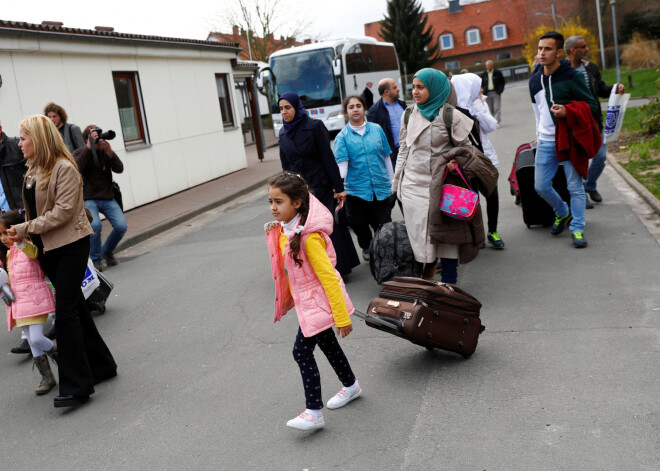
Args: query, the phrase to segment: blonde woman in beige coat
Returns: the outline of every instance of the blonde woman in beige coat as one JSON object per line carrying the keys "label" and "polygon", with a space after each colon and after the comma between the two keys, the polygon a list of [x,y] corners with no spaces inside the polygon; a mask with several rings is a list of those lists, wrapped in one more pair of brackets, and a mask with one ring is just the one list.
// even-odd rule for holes
{"label": "blonde woman in beige coat", "polygon": [[116,364],[109,350],[97,330],[86,306],[81,287],[87,267],[92,229],[86,214],[82,190],[82,178],[72,157],[55,125],[45,116],[33,115],[20,122],[20,146],[27,161],[28,169],[23,188],[23,197],[27,222],[10,227],[7,232],[11,239],[19,243],[28,236],[39,249],[39,260],[56,291],[56,316],[57,320],[56,337],[58,348],[59,395],[54,399],[54,407],[68,407],[84,403],[94,391],[94,383],[116,376]]}
{"label": "blonde woman in beige coat", "polygon": [[[441,154],[456,146],[468,144],[468,136],[473,124],[471,119],[454,109],[452,116],[452,143],[443,119],[443,107],[450,97],[451,91],[450,83],[443,73],[434,69],[421,69],[413,78],[413,97],[415,104],[406,125],[404,113],[399,139],[400,147],[392,187],[402,205],[407,231],[416,261],[425,264],[423,278],[434,278],[437,259],[441,260],[443,282],[456,284],[459,253],[459,246],[454,244],[434,244],[429,236],[429,208],[431,177],[435,159]],[[454,170],[453,161],[448,164],[450,171]]]}

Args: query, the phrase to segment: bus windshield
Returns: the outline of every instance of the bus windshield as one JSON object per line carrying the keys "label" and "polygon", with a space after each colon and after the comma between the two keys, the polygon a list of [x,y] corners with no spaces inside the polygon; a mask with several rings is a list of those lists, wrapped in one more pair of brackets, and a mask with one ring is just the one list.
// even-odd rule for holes
{"label": "bus windshield", "polygon": [[303,106],[307,109],[340,104],[340,89],[338,81],[334,76],[332,62],[335,55],[332,48],[321,49],[272,57],[270,63],[270,68],[274,77],[274,92],[272,96],[271,108],[273,113],[279,113],[278,99],[284,92],[295,92],[300,96]]}

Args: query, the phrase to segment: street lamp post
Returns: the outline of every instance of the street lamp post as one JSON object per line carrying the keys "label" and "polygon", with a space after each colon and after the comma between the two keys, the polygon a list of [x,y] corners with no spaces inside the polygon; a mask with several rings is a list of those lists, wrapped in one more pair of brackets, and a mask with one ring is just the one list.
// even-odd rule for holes
{"label": "street lamp post", "polygon": [[617,83],[621,83],[621,75],[619,59],[618,46],[617,32],[616,19],[615,4],[616,0],[609,0],[612,8],[612,17],[614,38],[615,56],[616,69]]}
{"label": "street lamp post", "polygon": [[598,25],[599,37],[600,46],[601,60],[601,68],[604,69],[606,68],[605,54],[602,27],[600,8],[600,0],[596,0],[596,8]]}

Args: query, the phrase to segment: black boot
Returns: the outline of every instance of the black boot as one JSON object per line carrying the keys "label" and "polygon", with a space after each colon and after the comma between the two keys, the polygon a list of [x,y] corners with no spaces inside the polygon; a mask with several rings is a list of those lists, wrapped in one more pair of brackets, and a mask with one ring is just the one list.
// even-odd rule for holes
{"label": "black boot", "polygon": [[31,354],[31,350],[27,339],[22,339],[16,347],[11,348],[11,353],[20,354]]}

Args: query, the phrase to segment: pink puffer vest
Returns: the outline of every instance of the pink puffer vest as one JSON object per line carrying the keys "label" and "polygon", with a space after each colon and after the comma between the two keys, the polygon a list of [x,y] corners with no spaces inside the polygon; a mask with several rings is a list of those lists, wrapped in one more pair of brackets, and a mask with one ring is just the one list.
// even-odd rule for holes
{"label": "pink puffer vest", "polygon": [[[326,246],[326,251],[334,267],[336,263],[336,254],[329,236],[333,227],[333,218],[331,214],[314,196],[310,194],[310,208],[307,220],[301,233],[301,249],[297,257],[302,260],[302,266],[298,267],[295,263],[291,254],[287,243],[284,257],[281,253],[279,242],[281,227],[277,221],[265,224],[267,246],[270,254],[272,276],[276,286],[275,309],[274,322],[278,321],[295,305],[299,323],[304,337],[310,337],[333,326],[334,322],[330,305],[322,285],[303,249],[308,235],[315,232],[319,233],[324,239]],[[348,295],[343,281],[339,273],[335,270],[340,283],[349,314],[354,313],[354,308]]]}
{"label": "pink puffer vest", "polygon": [[49,284],[45,280],[45,275],[37,259],[31,259],[18,248],[14,247],[7,253],[7,263],[9,267],[10,284],[16,299],[10,306],[6,306],[7,320],[10,331],[15,325],[15,319],[33,317],[50,313],[55,311],[55,300]]}

